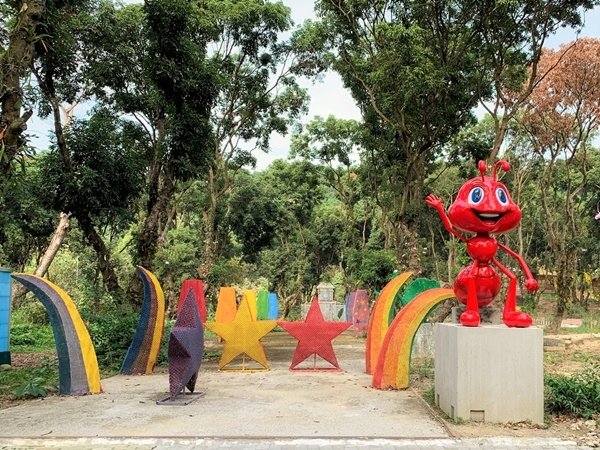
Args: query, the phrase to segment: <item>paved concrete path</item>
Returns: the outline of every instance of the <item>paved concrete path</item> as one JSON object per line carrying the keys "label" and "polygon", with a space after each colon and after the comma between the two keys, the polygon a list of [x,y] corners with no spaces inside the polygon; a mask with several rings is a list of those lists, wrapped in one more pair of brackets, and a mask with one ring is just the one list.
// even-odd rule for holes
{"label": "paved concrete path", "polygon": [[342,371],[312,372],[291,372],[289,366],[296,341],[285,333],[271,333],[265,340],[266,353],[272,370],[256,372],[218,371],[216,361],[203,363],[195,389],[206,392],[204,396],[185,406],[159,406],[155,402],[166,397],[168,390],[168,376],[166,372],[145,376],[115,376],[102,381],[104,393],[80,397],[56,396],[33,401],[0,411],[0,437],[209,437],[344,437],[445,438],[449,435],[440,422],[430,415],[422,399],[410,391],[383,391],[370,388],[371,377],[364,373],[364,341],[347,334],[334,341]]}
{"label": "paved concrete path", "polygon": [[[490,439],[457,440],[418,395],[410,391],[383,391],[370,388],[371,377],[364,373],[364,341],[346,333],[333,342],[343,372],[289,372],[289,366],[296,342],[285,333],[271,333],[265,340],[266,353],[271,365],[271,371],[253,372],[217,371],[217,361],[203,362],[196,389],[206,394],[185,406],[162,406],[155,403],[168,395],[168,375],[165,371],[147,376],[115,376],[102,381],[104,392],[96,395],[73,397],[52,397],[32,401],[0,411],[0,449],[53,448],[78,449],[124,449],[237,448],[273,449],[294,447],[307,448],[395,448],[412,449],[433,447],[452,448],[571,448],[575,442],[538,438],[525,441],[513,438],[497,441]],[[218,350],[219,344],[209,342],[207,347]]]}

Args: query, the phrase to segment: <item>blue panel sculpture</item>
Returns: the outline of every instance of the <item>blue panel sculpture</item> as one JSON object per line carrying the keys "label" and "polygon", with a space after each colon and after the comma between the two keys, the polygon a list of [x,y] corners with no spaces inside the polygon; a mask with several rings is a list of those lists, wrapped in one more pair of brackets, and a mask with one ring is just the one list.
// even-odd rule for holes
{"label": "blue panel sculpture", "polygon": [[11,359],[9,343],[10,329],[10,312],[11,290],[11,283],[10,270],[2,268],[0,268],[0,364],[11,364]]}
{"label": "blue panel sculpture", "polygon": [[278,301],[277,294],[274,292],[269,292],[268,297],[268,320],[276,320],[278,317]]}

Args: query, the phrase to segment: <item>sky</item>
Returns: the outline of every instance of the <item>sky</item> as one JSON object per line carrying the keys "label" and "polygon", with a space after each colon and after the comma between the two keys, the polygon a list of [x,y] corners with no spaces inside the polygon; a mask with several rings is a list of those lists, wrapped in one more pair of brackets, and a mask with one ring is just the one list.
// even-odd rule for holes
{"label": "sky", "polygon": [[[337,74],[330,72],[317,82],[313,82],[307,79],[299,80],[301,86],[308,90],[310,97],[308,114],[303,118],[302,123],[308,123],[315,116],[326,117],[330,115],[344,119],[360,119],[360,113],[349,92],[345,89],[341,80]],[[274,133],[271,137],[271,149],[268,154],[258,150],[254,155],[257,159],[256,170],[260,171],[265,169],[273,160],[287,158],[290,140],[290,136],[284,136]],[[32,144],[38,148],[47,148],[52,127],[52,123],[48,120],[42,120],[34,116],[28,124],[28,131],[32,136]],[[283,3],[291,8],[293,22],[298,26],[308,19],[314,19],[313,2],[309,0],[283,0]],[[583,30],[579,33],[579,37],[591,37],[600,38],[600,6],[585,14]],[[556,49],[561,45],[576,39],[577,35],[574,30],[563,29],[547,39],[547,47]]]}

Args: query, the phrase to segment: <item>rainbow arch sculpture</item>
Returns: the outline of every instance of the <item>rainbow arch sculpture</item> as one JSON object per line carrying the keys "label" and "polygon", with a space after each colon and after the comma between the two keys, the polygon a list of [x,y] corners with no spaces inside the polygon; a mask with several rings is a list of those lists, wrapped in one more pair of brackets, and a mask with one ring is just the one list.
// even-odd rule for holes
{"label": "rainbow arch sculpture", "polygon": [[144,298],[137,328],[132,342],[125,357],[121,370],[121,374],[149,374],[153,372],[160,349],[164,329],[165,315],[165,300],[163,291],[155,275],[141,266],[137,266],[136,270],[142,281],[144,288]]}
{"label": "rainbow arch sculpture", "polygon": [[372,374],[377,362],[378,357],[381,349],[381,345],[388,330],[389,326],[389,319],[390,311],[393,305],[394,299],[397,293],[407,280],[412,276],[412,272],[406,272],[398,275],[386,284],[375,301],[371,313],[368,325],[365,360],[366,358],[366,373]]}
{"label": "rainbow arch sculpture", "polygon": [[373,374],[372,387],[379,389],[406,389],[409,385],[410,354],[414,337],[420,325],[434,306],[447,299],[454,297],[453,289],[435,288],[424,291],[416,296],[398,313],[390,326],[382,343],[381,348]]}
{"label": "rainbow arch sculpture", "polygon": [[75,305],[69,295],[58,286],[43,278],[33,275],[21,273],[16,273],[11,276],[33,292],[46,309],[53,332],[57,351],[59,370],[59,394],[64,395],[81,395],[98,393],[102,392],[99,369],[94,347],[87,329]]}

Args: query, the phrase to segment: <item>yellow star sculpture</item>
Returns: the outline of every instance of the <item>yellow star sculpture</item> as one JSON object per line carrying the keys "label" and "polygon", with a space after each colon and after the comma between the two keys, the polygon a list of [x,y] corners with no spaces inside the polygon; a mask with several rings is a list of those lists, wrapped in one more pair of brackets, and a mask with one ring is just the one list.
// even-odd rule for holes
{"label": "yellow star sculpture", "polygon": [[266,369],[270,369],[260,339],[271,331],[278,323],[273,320],[252,320],[251,311],[246,297],[244,297],[232,322],[212,322],[206,323],[206,327],[214,332],[224,340],[224,349],[219,364],[219,369],[223,368],[238,356],[244,354],[258,363]]}

